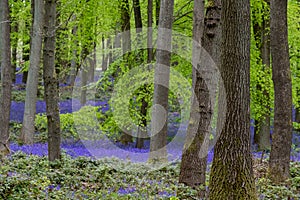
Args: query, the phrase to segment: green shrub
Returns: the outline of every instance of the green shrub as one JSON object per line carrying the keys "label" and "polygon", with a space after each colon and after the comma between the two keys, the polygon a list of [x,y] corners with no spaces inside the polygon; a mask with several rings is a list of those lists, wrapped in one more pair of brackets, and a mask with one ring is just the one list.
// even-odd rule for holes
{"label": "green shrub", "polygon": [[[120,131],[117,126],[112,117],[112,115],[109,111],[104,114],[100,111],[101,107],[85,106],[78,111],[71,113],[64,114],[60,114],[60,121],[62,137],[64,139],[70,139],[77,140],[81,139],[86,140],[94,140],[101,139],[104,137],[104,133],[108,137],[112,138],[116,138]],[[36,141],[43,142],[47,142],[47,119],[46,114],[36,114],[35,125],[37,133],[36,137]]]}

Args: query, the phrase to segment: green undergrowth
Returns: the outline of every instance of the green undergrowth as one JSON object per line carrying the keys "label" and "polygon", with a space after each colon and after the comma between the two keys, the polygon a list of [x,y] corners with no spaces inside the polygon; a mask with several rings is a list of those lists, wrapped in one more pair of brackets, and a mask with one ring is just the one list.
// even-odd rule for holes
{"label": "green undergrowth", "polygon": [[[60,118],[61,134],[62,139],[70,139],[74,141],[85,140],[97,140],[102,139],[106,136],[113,140],[117,140],[119,136],[121,131],[116,124],[111,116],[111,112],[109,111],[105,113],[101,113],[101,106],[93,107],[95,106],[84,106],[79,110],[72,113],[60,114]],[[48,134],[47,125],[47,117],[45,113],[41,114],[37,114],[35,120],[35,132],[36,132],[34,140],[37,143],[42,143],[47,142],[47,132]],[[20,142],[19,137],[21,133],[22,124],[17,122],[10,122],[10,140],[16,142]]]}
{"label": "green undergrowth", "polygon": [[[79,110],[72,113],[60,114],[60,118],[61,134],[62,139],[77,141],[82,140],[100,140],[104,138],[108,138],[114,141],[120,141],[122,131],[118,124],[116,123],[115,118],[111,110],[105,111],[107,112],[102,112],[102,106],[84,106]],[[45,113],[41,114],[37,114],[35,120],[35,132],[36,132],[34,141],[37,143],[42,143],[47,142],[47,117]],[[11,141],[18,142],[20,134],[22,125],[21,123],[11,122],[10,125],[10,137]],[[178,124],[180,120],[180,117],[170,118],[174,124]]]}
{"label": "green undergrowth", "polygon": [[[98,160],[94,160],[84,157],[80,157],[73,159],[65,154],[63,154],[61,162],[55,163],[56,169],[50,169],[48,164],[47,157],[30,156],[21,152],[17,152],[5,160],[0,166],[0,199],[95,199],[178,199],[180,195],[191,196],[195,195],[195,191],[177,183],[177,178],[179,174],[179,163],[175,163],[171,165],[158,170],[153,170],[148,164],[138,164],[127,162],[114,158],[106,158]],[[176,193],[180,190],[180,194]]]}
{"label": "green undergrowth", "polygon": [[[63,153],[61,161],[53,164],[53,168],[50,168],[46,157],[40,157],[32,155],[27,155],[21,152],[16,152],[10,157],[8,157],[1,161],[0,170],[0,199],[83,199],[169,199],[196,199],[196,191],[178,183],[178,179],[180,167],[180,162],[173,163],[168,166],[155,170],[145,163],[133,163],[126,161],[122,161],[116,158],[106,158],[95,160],[85,157],[79,157],[74,159]],[[300,199],[300,162],[291,164],[291,178],[288,183],[279,186],[273,185],[265,175],[260,175],[256,180],[256,185],[259,199]],[[262,165],[258,169],[262,173],[267,172]]]}

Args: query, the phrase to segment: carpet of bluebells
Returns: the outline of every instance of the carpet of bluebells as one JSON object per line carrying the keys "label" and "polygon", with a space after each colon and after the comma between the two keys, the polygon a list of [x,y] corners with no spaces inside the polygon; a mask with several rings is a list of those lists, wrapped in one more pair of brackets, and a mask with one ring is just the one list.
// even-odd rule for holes
{"label": "carpet of bluebells", "polygon": [[[36,143],[32,145],[19,145],[16,141],[12,141],[10,146],[12,152],[9,157],[1,161],[0,174],[0,199],[194,199],[197,192],[180,184],[176,181],[179,174],[180,159],[184,142],[184,134],[187,126],[179,127],[175,122],[169,125],[169,136],[174,136],[167,146],[169,164],[154,170],[147,162],[149,151],[149,141],[145,140],[145,148],[137,149],[133,143],[126,146],[120,143],[113,142],[108,139],[90,141],[86,140],[62,140],[62,161],[56,163],[58,167],[53,169],[49,168],[47,160],[48,147],[46,143]],[[264,154],[264,162],[255,165],[257,188],[261,199],[300,199],[300,134],[294,132],[291,159],[292,164],[290,186],[272,186],[266,177],[267,165],[263,163],[268,159],[268,153]],[[72,98],[60,100],[60,114],[71,113],[80,110],[82,106],[79,99]],[[24,101],[14,100],[11,105],[11,121],[15,123],[21,123],[23,119],[24,107]],[[106,112],[109,108],[107,101],[103,100],[87,101],[86,105],[95,106],[101,106],[102,112]],[[20,87],[22,80],[22,75],[18,74],[13,90],[24,94],[24,87]],[[37,114],[45,113],[45,102],[41,98],[36,102]],[[260,160],[263,152],[256,152],[253,146],[253,160]],[[208,152],[208,163],[211,164],[213,155],[213,148]],[[253,127],[251,127],[251,137],[253,141]]]}

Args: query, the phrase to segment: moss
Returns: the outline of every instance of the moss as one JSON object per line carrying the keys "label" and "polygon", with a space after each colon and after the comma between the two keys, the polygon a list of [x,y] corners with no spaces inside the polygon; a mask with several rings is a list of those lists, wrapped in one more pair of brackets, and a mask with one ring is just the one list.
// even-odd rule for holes
{"label": "moss", "polygon": [[[222,164],[225,163],[219,158],[215,158],[213,163],[212,170],[210,180],[210,199],[216,200],[220,199],[221,200],[228,199],[237,200],[235,199],[244,200],[242,199],[249,200],[256,200],[257,198],[254,181],[253,179],[249,178],[251,175],[250,169],[244,168],[242,166],[238,166],[233,164],[234,162]],[[231,171],[236,170],[236,174]],[[233,174],[235,174],[235,178],[232,177]]]}

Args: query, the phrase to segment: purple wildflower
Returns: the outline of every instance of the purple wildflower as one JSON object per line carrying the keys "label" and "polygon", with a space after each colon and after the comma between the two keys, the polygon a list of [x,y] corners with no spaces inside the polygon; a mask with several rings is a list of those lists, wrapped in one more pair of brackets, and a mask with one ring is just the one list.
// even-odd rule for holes
{"label": "purple wildflower", "polygon": [[125,188],[121,187],[120,189],[119,187],[118,194],[120,195],[124,195],[132,193],[133,193],[137,190],[133,187],[131,187]]}

